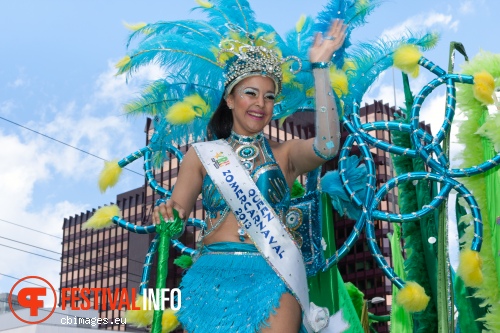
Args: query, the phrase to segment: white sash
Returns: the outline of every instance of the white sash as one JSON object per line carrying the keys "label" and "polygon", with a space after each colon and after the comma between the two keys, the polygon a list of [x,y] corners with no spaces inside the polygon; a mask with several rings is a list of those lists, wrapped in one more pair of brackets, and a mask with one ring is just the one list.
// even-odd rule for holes
{"label": "white sash", "polygon": [[215,185],[233,212],[241,227],[245,229],[249,237],[269,264],[294,294],[302,308],[304,313],[303,324],[308,332],[336,332],[331,330],[333,325],[329,325],[329,318],[328,309],[320,308],[309,302],[308,287],[305,266],[302,255],[296,244],[291,238],[279,218],[271,207],[262,196],[257,186],[225,140],[214,141],[197,143],[193,145],[200,159]]}

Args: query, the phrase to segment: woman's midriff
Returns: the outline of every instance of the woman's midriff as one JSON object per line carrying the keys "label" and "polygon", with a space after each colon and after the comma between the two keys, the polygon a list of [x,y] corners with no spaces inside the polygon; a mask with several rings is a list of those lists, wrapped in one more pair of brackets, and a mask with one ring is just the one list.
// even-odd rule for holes
{"label": "woman's midriff", "polygon": [[[241,242],[238,232],[239,226],[233,213],[229,213],[224,221],[220,224],[216,230],[215,230],[209,235],[204,238],[203,243],[206,245],[219,242]],[[248,237],[245,237],[244,243],[254,244]],[[213,219],[213,221],[217,221],[219,217],[219,213],[216,218]],[[211,228],[210,224],[207,228]]]}

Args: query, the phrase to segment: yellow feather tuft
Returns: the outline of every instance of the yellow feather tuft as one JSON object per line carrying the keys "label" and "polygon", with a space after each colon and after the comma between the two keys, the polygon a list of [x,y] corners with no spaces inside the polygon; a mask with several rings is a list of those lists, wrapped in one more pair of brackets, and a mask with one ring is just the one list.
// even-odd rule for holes
{"label": "yellow feather tuft", "polygon": [[[225,64],[227,61],[232,55],[233,54],[226,52],[220,53],[219,54],[220,50],[219,48],[215,46],[211,46],[210,49],[210,50],[215,56],[220,63]],[[223,45],[222,43],[221,41],[221,45]]]}
{"label": "yellow feather tuft", "polygon": [[483,280],[482,267],[482,260],[480,256],[479,252],[468,249],[463,249],[460,254],[459,266],[457,271],[458,275],[462,278],[466,286],[471,287],[478,287],[482,284]]}
{"label": "yellow feather tuft", "polygon": [[355,7],[358,9],[359,12],[359,8],[365,8],[369,5],[369,1],[367,0],[360,0],[356,1]]}
{"label": "yellow feather tuft", "polygon": [[215,47],[211,48],[212,53],[216,56],[219,62],[224,63],[234,56],[234,54],[230,52],[225,52],[219,53],[221,48],[232,49],[234,48],[234,52],[239,52],[239,48],[244,44],[239,34],[233,31],[229,31],[229,37],[222,40],[219,42],[220,48]]}
{"label": "yellow feather tuft", "polygon": [[306,16],[305,15],[301,15],[299,19],[296,24],[295,29],[296,27],[296,32],[299,33],[301,32],[306,20]]}
{"label": "yellow feather tuft", "polygon": [[493,76],[489,73],[485,71],[474,74],[474,78],[473,93],[475,98],[479,101],[486,105],[493,104],[494,102],[493,96],[495,87],[495,82]]}
{"label": "yellow feather tuft", "polygon": [[330,66],[330,79],[332,87],[338,97],[345,96],[348,92],[348,81],[346,73],[344,71],[336,69],[333,65],[331,68]]}
{"label": "yellow feather tuft", "polygon": [[196,113],[192,105],[186,102],[182,101],[183,102],[178,102],[172,105],[167,111],[166,118],[171,124],[175,125],[186,124],[192,122],[196,116]]}
{"label": "yellow feather tuft", "polygon": [[400,69],[404,72],[415,78],[419,75],[419,67],[418,62],[422,56],[421,52],[420,52],[416,46],[412,45],[404,45],[394,52],[394,66]]}
{"label": "yellow feather tuft", "polygon": [[400,305],[408,312],[418,312],[422,311],[426,308],[429,301],[430,297],[426,295],[425,290],[418,283],[409,281],[411,282],[407,282],[403,288],[399,290],[396,301]]}
{"label": "yellow feather tuft", "polygon": [[[152,324],[153,320],[154,310],[147,310],[143,309],[143,295],[138,295],[135,302],[136,307],[140,308],[140,310],[130,310],[126,311],[126,316],[127,324],[132,324],[138,327],[146,327]],[[148,306],[149,309],[152,309],[152,306]],[[150,302],[150,300],[147,301]]]}
{"label": "yellow feather tuft", "polygon": [[283,66],[282,64],[282,76],[283,74],[282,81],[283,83],[287,84],[291,82],[293,80],[294,76],[290,71],[283,67],[289,67],[287,66]]}
{"label": "yellow feather tuft", "polygon": [[245,36],[241,36],[238,32],[232,31],[230,32],[229,33],[229,38],[223,41],[224,42],[229,44],[229,47],[234,46],[236,51],[237,49],[239,53],[239,49],[242,45],[247,44],[247,41]]}
{"label": "yellow feather tuft", "polygon": [[109,206],[105,206],[97,210],[89,220],[82,225],[82,230],[91,229],[97,230],[113,226],[113,220],[112,222],[113,217],[117,216],[121,216],[120,208],[116,205],[111,205]]}
{"label": "yellow feather tuft", "polygon": [[107,188],[112,187],[117,183],[122,172],[122,168],[118,164],[118,160],[111,161],[106,161],[103,169],[100,174],[98,183],[101,193],[105,192]]}
{"label": "yellow feather tuft", "polygon": [[193,106],[193,110],[194,109],[197,114],[197,116],[201,116],[207,114],[209,110],[209,106],[203,98],[198,94],[194,94],[184,98],[183,101]]}
{"label": "yellow feather tuft", "polygon": [[123,22],[124,26],[128,29],[132,31],[136,31],[146,26],[147,24],[143,22],[132,24],[125,22]]}
{"label": "yellow feather tuft", "polygon": [[309,88],[306,92],[306,97],[314,97],[315,93],[315,89],[316,88],[313,87]]}
{"label": "yellow feather tuft", "polygon": [[167,333],[172,331],[179,326],[179,322],[175,314],[177,312],[171,309],[167,309],[163,312],[162,319],[162,333]]}
{"label": "yellow feather tuft", "polygon": [[212,8],[214,5],[208,1],[200,0],[195,0],[197,4],[205,8]]}
{"label": "yellow feather tuft", "polygon": [[356,70],[356,65],[354,61],[349,59],[346,59],[344,62],[344,64],[342,70],[347,73],[348,71],[352,71]]}
{"label": "yellow feather tuft", "polygon": [[255,34],[259,34],[262,36],[254,41],[256,46],[261,46],[266,47],[273,50],[274,51],[281,57],[282,57],[281,50],[279,50],[279,48],[274,47],[276,43],[275,41],[276,37],[276,33],[272,32],[268,34],[261,34],[265,32],[265,31],[260,28],[256,30]]}
{"label": "yellow feather tuft", "polygon": [[117,62],[115,66],[118,70],[118,71],[117,75],[126,72],[131,66],[131,57],[127,55]]}
{"label": "yellow feather tuft", "polygon": [[[282,81],[283,83],[300,90],[303,90],[303,84],[294,79],[297,77],[291,71],[290,66],[286,63],[285,63],[281,65],[282,71]],[[278,100],[275,101],[278,102]]]}

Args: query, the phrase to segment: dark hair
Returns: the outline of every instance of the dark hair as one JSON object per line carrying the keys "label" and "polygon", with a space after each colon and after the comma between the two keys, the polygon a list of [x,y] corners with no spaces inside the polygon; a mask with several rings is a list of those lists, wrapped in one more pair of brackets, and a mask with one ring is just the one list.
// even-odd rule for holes
{"label": "dark hair", "polygon": [[226,139],[231,135],[231,131],[233,126],[233,117],[232,112],[229,108],[224,98],[222,98],[217,108],[211,118],[208,124],[207,129],[207,136],[209,140]]}

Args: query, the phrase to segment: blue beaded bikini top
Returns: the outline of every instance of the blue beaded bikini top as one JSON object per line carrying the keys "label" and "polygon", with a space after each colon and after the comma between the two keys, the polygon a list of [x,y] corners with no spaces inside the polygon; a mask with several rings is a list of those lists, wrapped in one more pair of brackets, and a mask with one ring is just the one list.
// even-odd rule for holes
{"label": "blue beaded bikini top", "polygon": [[[262,132],[254,136],[242,136],[232,132],[231,136],[226,139],[245,167],[249,171],[251,176],[264,197],[277,214],[282,220],[288,210],[290,203],[290,190],[283,174],[273,155],[272,151]],[[202,189],[202,204],[209,218],[215,218],[219,212],[222,215],[228,208],[224,200],[213,183],[211,178],[208,174],[204,177]]]}

